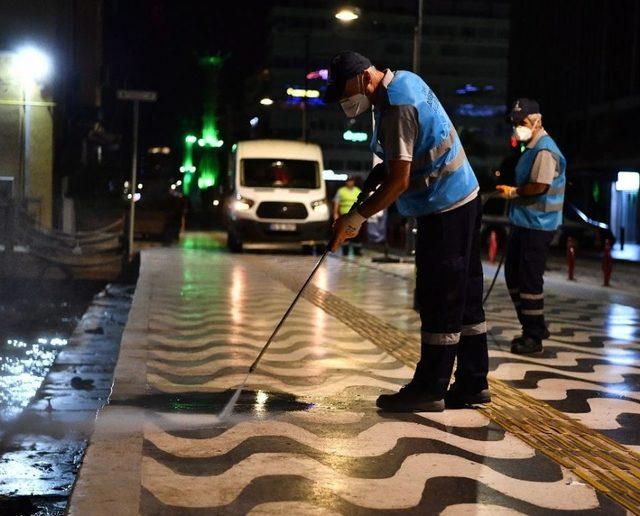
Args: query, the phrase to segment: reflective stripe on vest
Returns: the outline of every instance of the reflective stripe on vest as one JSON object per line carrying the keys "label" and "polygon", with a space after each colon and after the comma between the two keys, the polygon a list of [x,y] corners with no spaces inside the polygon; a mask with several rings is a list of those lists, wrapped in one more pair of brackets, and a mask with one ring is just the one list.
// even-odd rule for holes
{"label": "reflective stripe on vest", "polygon": [[413,160],[411,168],[417,170],[425,168],[443,156],[444,156],[447,151],[452,148],[455,142],[456,132],[452,124],[450,127],[448,136],[440,143],[431,149],[421,157]]}
{"label": "reflective stripe on vest", "polygon": [[434,182],[447,176],[459,169],[464,163],[466,159],[466,155],[463,148],[461,147],[453,160],[431,173],[426,175],[411,178],[407,191],[411,193],[427,189],[429,187],[434,184]]}

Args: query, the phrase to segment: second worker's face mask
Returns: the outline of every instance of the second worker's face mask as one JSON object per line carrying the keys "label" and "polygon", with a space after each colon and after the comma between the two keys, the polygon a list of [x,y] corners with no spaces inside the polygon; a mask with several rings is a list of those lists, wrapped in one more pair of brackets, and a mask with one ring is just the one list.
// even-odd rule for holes
{"label": "second worker's face mask", "polygon": [[531,140],[533,133],[532,129],[528,127],[524,126],[516,126],[514,129],[515,136],[518,141],[525,142]]}
{"label": "second worker's face mask", "polygon": [[340,101],[340,104],[345,114],[349,118],[354,118],[368,110],[372,106],[368,98],[364,93],[364,77],[360,74],[358,77],[358,85],[363,91],[349,97]]}

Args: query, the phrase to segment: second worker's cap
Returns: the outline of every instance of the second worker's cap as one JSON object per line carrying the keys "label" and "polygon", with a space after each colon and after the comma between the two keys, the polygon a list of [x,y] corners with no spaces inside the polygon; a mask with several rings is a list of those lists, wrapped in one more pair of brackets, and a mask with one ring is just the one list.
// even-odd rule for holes
{"label": "second worker's cap", "polygon": [[540,113],[540,108],[538,102],[532,99],[525,98],[521,98],[516,100],[510,112],[506,118],[508,123],[515,125],[521,124],[528,115]]}

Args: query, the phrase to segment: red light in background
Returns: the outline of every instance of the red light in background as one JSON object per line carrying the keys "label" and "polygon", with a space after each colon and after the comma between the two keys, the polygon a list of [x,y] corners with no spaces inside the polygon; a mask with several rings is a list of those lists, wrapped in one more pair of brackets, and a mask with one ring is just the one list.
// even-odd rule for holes
{"label": "red light in background", "polygon": [[320,79],[327,80],[328,76],[328,70],[326,69],[321,69],[315,71],[309,72],[306,76],[306,78],[310,80],[313,79]]}

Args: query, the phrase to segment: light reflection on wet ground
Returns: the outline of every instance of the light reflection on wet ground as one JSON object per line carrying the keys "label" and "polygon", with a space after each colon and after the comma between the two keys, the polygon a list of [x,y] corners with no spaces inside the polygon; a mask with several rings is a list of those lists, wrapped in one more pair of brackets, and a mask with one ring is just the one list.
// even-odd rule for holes
{"label": "light reflection on wet ground", "polygon": [[40,386],[60,350],[67,345],[69,337],[94,294],[98,291],[101,285],[93,282],[83,282],[67,283],[48,281],[24,281],[0,280],[0,428],[4,427],[16,418],[28,404]]}
{"label": "light reflection on wet ground", "polygon": [[15,418],[28,405],[29,401],[36,392],[54,361],[58,350],[67,344],[67,339],[59,337],[49,338],[42,337],[37,339],[36,343],[29,343],[16,339],[9,339],[1,346],[0,367],[0,421],[7,422]]}

